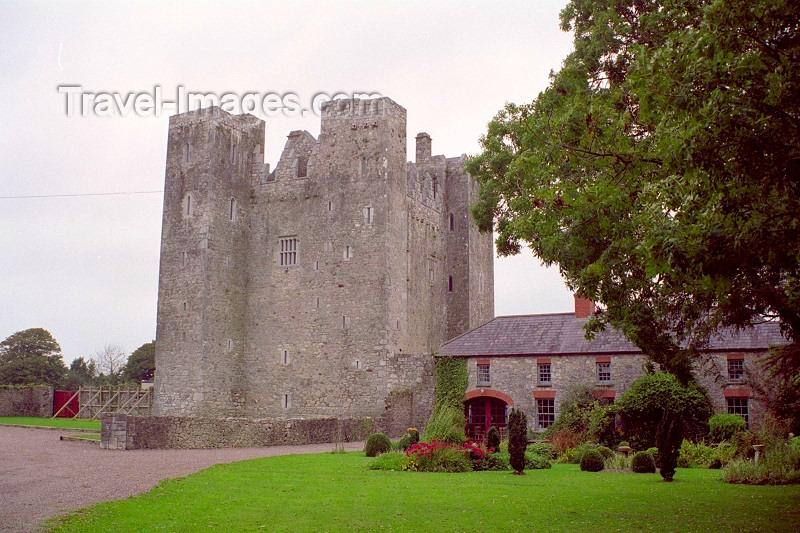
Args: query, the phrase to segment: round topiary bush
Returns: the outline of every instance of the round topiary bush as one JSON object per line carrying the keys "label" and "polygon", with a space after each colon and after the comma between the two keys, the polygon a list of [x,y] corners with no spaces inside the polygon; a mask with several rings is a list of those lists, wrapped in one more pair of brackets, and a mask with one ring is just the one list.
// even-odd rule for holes
{"label": "round topiary bush", "polygon": [[420,438],[420,436],[419,431],[415,428],[409,428],[408,433],[410,440],[410,445],[413,445],[419,442]]}
{"label": "round topiary bush", "polygon": [[398,450],[402,450],[403,451],[407,449],[412,445],[411,440],[411,436],[408,434],[404,434],[399,440],[397,446]]}
{"label": "round topiary bush", "polygon": [[614,453],[611,449],[605,446],[599,446],[595,449],[600,452],[604,459],[608,459],[612,457]]}
{"label": "round topiary bush", "polygon": [[603,455],[595,449],[588,449],[583,455],[580,462],[580,469],[583,471],[594,472],[598,472],[604,469],[604,462]]}
{"label": "round topiary bush", "polygon": [[634,473],[656,473],[656,467],[654,459],[652,455],[646,451],[639,451],[634,454],[631,460],[631,468]]}
{"label": "round topiary bush", "polygon": [[486,442],[487,447],[495,451],[498,451],[500,446],[501,438],[499,431],[495,426],[492,426],[487,433],[487,437]]}
{"label": "round topiary bush", "polygon": [[367,457],[375,457],[379,454],[389,452],[391,449],[391,441],[384,433],[375,433],[370,435],[366,442],[365,451]]}

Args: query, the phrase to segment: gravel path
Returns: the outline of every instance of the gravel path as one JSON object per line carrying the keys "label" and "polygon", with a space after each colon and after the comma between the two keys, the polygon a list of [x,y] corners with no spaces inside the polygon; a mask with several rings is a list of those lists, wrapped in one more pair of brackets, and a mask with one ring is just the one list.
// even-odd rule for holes
{"label": "gravel path", "polygon": [[[68,430],[32,429],[0,425],[0,532],[28,533],[36,530],[45,519],[99,502],[124,498],[149,491],[162,479],[182,477],[219,463],[225,463],[254,458],[281,455],[330,452],[333,448],[333,444],[202,450],[145,450],[121,451],[101,450],[99,446],[89,443],[60,440],[60,436],[71,434]],[[345,443],[346,450],[363,450],[363,442]]]}

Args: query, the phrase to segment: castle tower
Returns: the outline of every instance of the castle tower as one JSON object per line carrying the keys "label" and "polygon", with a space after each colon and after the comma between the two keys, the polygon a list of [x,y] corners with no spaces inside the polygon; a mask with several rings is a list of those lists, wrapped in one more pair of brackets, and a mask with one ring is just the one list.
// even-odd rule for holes
{"label": "castle tower", "polygon": [[247,229],[253,170],[259,168],[263,151],[264,123],[251,116],[231,116],[214,107],[171,117],[168,141],[161,251],[157,334],[156,411],[173,414],[233,415],[243,413],[244,398],[242,358],[245,350],[244,317],[246,294]]}

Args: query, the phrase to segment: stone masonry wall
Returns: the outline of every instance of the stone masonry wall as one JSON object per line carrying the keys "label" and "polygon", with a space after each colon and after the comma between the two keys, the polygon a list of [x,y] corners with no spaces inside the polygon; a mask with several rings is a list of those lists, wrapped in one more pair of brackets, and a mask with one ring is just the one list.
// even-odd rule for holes
{"label": "stone masonry wall", "polygon": [[101,448],[119,450],[154,449],[175,449],[257,447],[345,442],[364,440],[373,430],[374,424],[370,418],[279,419],[215,418],[159,416],[142,417],[110,413],[104,413],[102,417]]}
{"label": "stone masonry wall", "polygon": [[50,417],[53,413],[53,388],[45,386],[0,386],[0,416]]}

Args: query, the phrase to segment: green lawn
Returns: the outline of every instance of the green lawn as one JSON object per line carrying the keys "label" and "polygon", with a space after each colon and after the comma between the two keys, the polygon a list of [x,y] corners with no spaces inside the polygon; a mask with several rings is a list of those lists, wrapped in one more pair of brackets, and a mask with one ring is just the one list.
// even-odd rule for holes
{"label": "green lawn", "polygon": [[721,470],[679,469],[674,483],[664,483],[657,474],[597,473],[580,472],[576,465],[556,465],[550,470],[528,471],[524,477],[504,472],[481,472],[454,474],[366,471],[364,453],[278,456],[217,466],[185,478],[166,481],[147,494],[125,500],[98,505],[50,523],[50,532],[205,532],[303,532],[402,531],[413,532],[615,532],[619,531],[676,532],[798,532],[800,528],[800,486],[754,486],[728,485],[720,482]]}
{"label": "green lawn", "polygon": [[0,417],[0,424],[10,424],[60,428],[69,429],[89,429],[99,431],[101,428],[101,422],[98,420],[55,418],[15,417]]}

